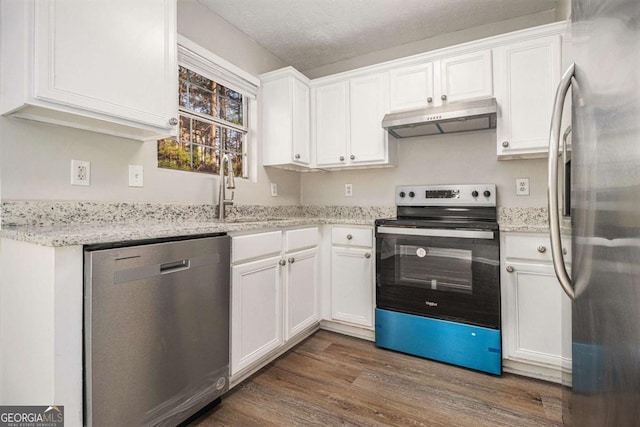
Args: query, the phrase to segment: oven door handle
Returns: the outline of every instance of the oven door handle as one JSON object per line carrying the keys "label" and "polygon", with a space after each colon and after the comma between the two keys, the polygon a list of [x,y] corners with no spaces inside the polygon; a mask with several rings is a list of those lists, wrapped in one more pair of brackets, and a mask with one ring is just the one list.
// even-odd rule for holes
{"label": "oven door handle", "polygon": [[416,236],[439,237],[464,238],[473,239],[485,239],[489,240],[494,239],[494,232],[492,231],[469,230],[447,229],[436,229],[414,228],[399,227],[379,226],[377,228],[377,232],[381,234],[386,234],[405,235]]}

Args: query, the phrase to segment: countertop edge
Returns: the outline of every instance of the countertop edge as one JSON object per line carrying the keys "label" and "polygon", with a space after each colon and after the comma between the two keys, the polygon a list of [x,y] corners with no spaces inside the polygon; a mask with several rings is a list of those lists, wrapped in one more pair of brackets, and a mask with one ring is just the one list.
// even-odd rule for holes
{"label": "countertop edge", "polygon": [[376,219],[317,218],[288,218],[263,221],[212,222],[192,222],[148,223],[121,223],[109,225],[99,224],[83,224],[72,226],[24,226],[6,227],[0,230],[0,237],[8,239],[50,247],[74,246],[148,239],[169,237],[188,236],[201,234],[226,232],[227,233],[316,225],[364,225],[373,226]]}

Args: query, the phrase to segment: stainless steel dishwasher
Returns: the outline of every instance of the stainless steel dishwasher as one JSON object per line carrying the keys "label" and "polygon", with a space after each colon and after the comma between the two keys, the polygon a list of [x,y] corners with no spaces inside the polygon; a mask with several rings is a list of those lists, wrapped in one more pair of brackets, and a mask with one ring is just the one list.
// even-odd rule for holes
{"label": "stainless steel dishwasher", "polygon": [[228,390],[229,352],[230,237],[223,235],[184,240],[165,239],[117,245],[109,244],[85,247],[84,327],[85,369],[85,421],[87,426],[111,427],[148,425],[175,426],[213,402]]}

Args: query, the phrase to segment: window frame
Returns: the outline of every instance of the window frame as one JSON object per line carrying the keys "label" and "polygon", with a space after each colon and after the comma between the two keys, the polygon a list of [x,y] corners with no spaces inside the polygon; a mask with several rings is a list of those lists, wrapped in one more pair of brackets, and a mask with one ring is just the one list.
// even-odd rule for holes
{"label": "window frame", "polygon": [[[258,90],[260,83],[259,79],[207,50],[183,36],[178,35],[178,65],[217,83],[242,95],[242,103],[243,125],[241,126],[225,120],[190,110],[180,105],[180,101],[176,99],[176,108],[179,120],[181,116],[212,124],[220,129],[231,129],[242,133],[242,178],[247,178],[256,182],[257,168],[257,136],[255,132],[257,120],[255,116]],[[220,156],[232,151],[224,149],[224,144],[221,136]],[[165,168],[169,170],[197,172],[193,170]],[[218,173],[206,172],[200,172],[212,175],[219,175],[219,163],[218,166]],[[193,155],[190,155],[190,166],[193,167]],[[176,137],[179,143],[180,134],[178,130]],[[191,145],[201,146],[190,141]],[[238,152],[232,152],[235,156]]]}

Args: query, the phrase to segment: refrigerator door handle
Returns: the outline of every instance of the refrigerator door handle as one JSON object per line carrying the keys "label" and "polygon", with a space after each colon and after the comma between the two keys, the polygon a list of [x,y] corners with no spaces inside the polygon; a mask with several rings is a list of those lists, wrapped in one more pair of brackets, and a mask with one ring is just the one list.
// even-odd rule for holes
{"label": "refrigerator door handle", "polygon": [[558,167],[559,147],[561,128],[561,119],[564,102],[569,88],[574,80],[574,76],[575,64],[571,64],[562,77],[557,89],[553,109],[550,129],[548,161],[548,205],[549,225],[553,264],[556,275],[562,288],[570,299],[575,299],[575,292],[572,283],[565,266],[562,248],[560,232],[560,218],[558,200]]}
{"label": "refrigerator door handle", "polygon": [[[572,131],[572,127],[570,124],[566,129],[564,133],[562,139],[563,140],[562,147],[562,172],[563,180],[567,180],[567,161],[570,160],[571,153],[567,146],[568,144],[568,138]],[[565,182],[563,182],[563,187],[562,198],[563,202],[562,204],[563,216],[567,216],[570,214],[569,209],[565,201],[570,194],[566,194],[568,190],[567,189]]]}

